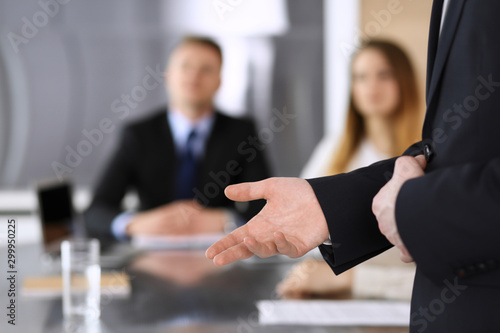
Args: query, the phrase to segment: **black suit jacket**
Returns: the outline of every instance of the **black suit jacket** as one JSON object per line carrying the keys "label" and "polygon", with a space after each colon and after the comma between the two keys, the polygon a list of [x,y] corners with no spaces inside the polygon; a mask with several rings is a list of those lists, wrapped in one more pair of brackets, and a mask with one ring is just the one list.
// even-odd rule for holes
{"label": "black suit jacket", "polygon": [[[401,237],[417,264],[412,301],[410,332],[491,332],[500,330],[500,82],[500,0],[452,0],[439,41],[442,0],[435,0],[432,14],[429,42],[427,85],[427,112],[423,130],[422,142],[416,143],[405,154],[415,155],[424,153],[429,160],[425,176],[406,182],[399,193],[396,204],[396,220]],[[377,222],[371,210],[372,199],[384,184],[390,179],[396,159],[390,159],[347,174],[310,180],[327,220],[334,246],[319,246],[325,258],[337,275],[392,246],[378,230]]]}
{"label": "black suit jacket", "polygon": [[[140,202],[140,211],[149,210],[174,201],[174,182],[176,175],[176,150],[167,118],[166,108],[153,115],[125,127],[116,151],[103,173],[94,194],[93,202],[85,214],[86,225],[90,235],[105,241],[112,239],[110,228],[112,220],[121,212],[121,202],[128,189],[136,189]],[[257,213],[263,207],[263,201],[252,202],[248,205],[236,205],[225,197],[224,189],[228,184],[260,180],[270,176],[262,147],[258,142],[252,121],[229,117],[216,112],[213,127],[205,147],[204,156],[199,164],[198,184],[195,190],[195,196],[204,206],[233,208],[247,220]]]}

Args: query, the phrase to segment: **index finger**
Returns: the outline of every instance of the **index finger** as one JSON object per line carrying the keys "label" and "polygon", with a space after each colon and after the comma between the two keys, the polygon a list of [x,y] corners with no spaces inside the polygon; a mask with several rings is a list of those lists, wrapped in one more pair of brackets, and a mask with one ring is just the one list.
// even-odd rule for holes
{"label": "index finger", "polygon": [[213,260],[214,264],[218,266],[223,266],[234,262],[240,260],[246,259],[252,257],[255,253],[251,252],[245,243],[241,243],[215,256]]}
{"label": "index finger", "polygon": [[247,225],[243,225],[235,230],[229,234],[225,236],[209,247],[206,252],[206,257],[209,259],[214,259],[215,256],[238,244],[242,243],[244,238],[248,236]]}

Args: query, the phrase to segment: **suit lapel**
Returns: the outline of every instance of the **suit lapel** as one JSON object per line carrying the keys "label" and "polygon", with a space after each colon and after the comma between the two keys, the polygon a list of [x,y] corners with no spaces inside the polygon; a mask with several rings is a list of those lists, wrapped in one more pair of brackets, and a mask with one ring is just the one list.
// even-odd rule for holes
{"label": "suit lapel", "polygon": [[[431,23],[431,30],[429,41],[429,56],[427,80],[427,102],[428,108],[433,101],[442,72],[447,60],[451,46],[455,36],[457,27],[459,22],[465,0],[451,0],[445,17],[445,21],[442,29],[441,36],[439,36],[439,30],[440,24],[435,23],[441,21],[437,14],[434,14],[434,7]],[[433,68],[430,76],[429,74],[429,67]],[[439,16],[441,16],[441,11],[439,11]]]}
{"label": "suit lapel", "polygon": [[430,84],[432,77],[433,69],[438,46],[440,25],[442,14],[442,8],[444,0],[434,0],[433,5],[429,33],[427,64],[426,87],[426,101],[428,105],[428,103]]}
{"label": "suit lapel", "polygon": [[172,133],[167,116],[168,108],[162,118],[157,124],[158,128],[157,148],[155,159],[162,172],[157,176],[163,180],[159,180],[159,184],[168,184],[163,186],[164,187],[163,191],[167,197],[168,201],[172,200],[174,193],[173,186],[176,175],[176,165],[177,155]]}
{"label": "suit lapel", "polygon": [[201,171],[205,174],[207,170],[212,170],[217,167],[220,162],[219,157],[222,149],[223,150],[225,140],[228,140],[227,134],[227,130],[225,127],[225,122],[223,117],[216,111],[214,122],[212,126],[211,132],[207,140],[203,159],[201,165]]}

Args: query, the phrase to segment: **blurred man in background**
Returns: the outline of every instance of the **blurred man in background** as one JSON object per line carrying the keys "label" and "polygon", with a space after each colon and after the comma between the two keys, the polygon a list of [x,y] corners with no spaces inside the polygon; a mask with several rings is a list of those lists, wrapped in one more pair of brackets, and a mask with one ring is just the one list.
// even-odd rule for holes
{"label": "blurred man in background", "polygon": [[[173,51],[168,61],[165,80],[169,99],[168,106],[148,117],[129,125],[124,129],[116,151],[110,160],[98,183],[92,204],[85,215],[86,225],[90,235],[102,239],[125,239],[135,235],[180,235],[222,232],[230,230],[255,215],[262,208],[263,202],[258,202],[236,205],[224,196],[223,189],[229,184],[263,179],[269,176],[268,168],[252,122],[223,115],[213,108],[213,99],[221,83],[222,53],[220,47],[210,39],[198,37],[186,37]],[[121,202],[128,190],[135,190],[140,200],[139,212],[121,212]]]}

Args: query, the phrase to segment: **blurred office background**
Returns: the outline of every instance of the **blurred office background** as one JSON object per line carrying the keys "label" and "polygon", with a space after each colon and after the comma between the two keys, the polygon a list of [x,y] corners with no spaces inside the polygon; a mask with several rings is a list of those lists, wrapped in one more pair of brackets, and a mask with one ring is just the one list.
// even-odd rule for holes
{"label": "blurred office background", "polygon": [[[217,107],[229,114],[254,118],[259,130],[269,128],[269,119],[278,112],[294,115],[282,132],[274,134],[265,149],[276,176],[297,176],[317,143],[325,134],[338,135],[342,129],[349,81],[348,74],[349,57],[360,37],[388,37],[402,44],[410,53],[418,69],[422,93],[424,85],[427,32],[432,1],[360,0],[356,1],[292,0],[211,1],[207,0],[105,0],[28,0],[18,1],[0,0],[0,189],[24,189],[43,179],[56,178],[57,173],[69,176],[79,188],[91,188],[114,146],[121,127],[131,120],[148,114],[168,101],[164,86],[159,84],[151,89],[144,85],[152,87],[159,78],[157,72],[162,71],[171,48],[184,34],[202,34],[214,37],[223,47],[225,58],[223,85],[217,99]],[[102,139],[95,130],[102,132]]]}
{"label": "blurred office background", "polygon": [[[222,44],[225,56],[224,82],[217,100],[218,107],[229,115],[253,117],[260,131],[269,127],[269,119],[279,112],[295,115],[282,132],[276,133],[265,148],[276,176],[297,176],[319,141],[326,135],[338,136],[343,129],[349,86],[349,69],[350,55],[362,37],[389,38],[399,43],[408,51],[417,69],[422,97],[424,90],[427,37],[432,0],[88,0],[0,0],[0,217],[0,239],[7,239],[5,235],[7,218],[20,217],[17,244],[41,243],[40,221],[33,212],[37,205],[32,185],[39,181],[56,178],[54,164],[76,184],[75,208],[83,210],[90,200],[89,192],[113,149],[121,127],[129,121],[146,115],[167,102],[164,86],[150,78],[162,71],[171,48],[180,37],[188,33],[210,35]],[[23,307],[33,323],[43,323],[51,314],[51,307],[35,307],[36,311],[29,311],[26,302]],[[79,160],[71,153],[73,165],[68,165],[66,159],[70,151],[77,151],[79,146],[88,154]],[[98,144],[81,144],[90,140],[85,135],[106,128],[108,133],[93,137]],[[25,262],[23,268],[25,274],[34,274]]]}
{"label": "blurred office background", "polygon": [[[17,188],[27,186],[40,179],[55,177],[57,172],[71,177],[78,186],[92,185],[113,148],[120,127],[137,117],[144,116],[167,102],[165,88],[150,77],[148,83],[154,89],[145,89],[143,79],[152,72],[162,71],[171,48],[185,34],[202,34],[214,37],[223,47],[225,62],[222,87],[217,98],[217,107],[230,115],[253,117],[260,129],[266,127],[273,110],[297,115],[281,133],[277,133],[265,149],[277,175],[296,175],[322,134],[323,94],[323,2],[294,0],[252,1],[233,2],[232,8],[217,7],[216,2],[193,0],[187,1],[153,0],[146,2],[135,0],[50,1],[0,1],[1,42],[0,53],[0,183],[2,187]],[[95,129],[100,130],[100,121],[108,118],[112,123],[110,133],[104,133],[102,143]],[[90,141],[84,133],[94,133],[95,139],[91,146],[81,141]],[[69,153],[71,164],[65,161]]]}

